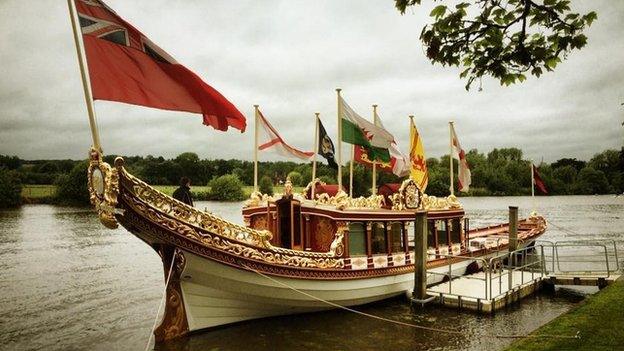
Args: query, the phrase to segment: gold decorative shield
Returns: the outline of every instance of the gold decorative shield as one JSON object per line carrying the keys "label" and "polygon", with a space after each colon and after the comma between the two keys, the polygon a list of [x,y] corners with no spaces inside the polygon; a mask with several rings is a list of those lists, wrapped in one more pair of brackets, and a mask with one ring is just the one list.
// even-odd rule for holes
{"label": "gold decorative shield", "polygon": [[88,188],[90,196],[90,201],[97,212],[101,223],[108,228],[112,229],[116,229],[118,225],[115,215],[115,208],[117,204],[117,197],[119,193],[119,177],[117,169],[113,168],[107,163],[102,161],[102,154],[97,150],[91,148],[89,155],[90,163],[88,169]]}

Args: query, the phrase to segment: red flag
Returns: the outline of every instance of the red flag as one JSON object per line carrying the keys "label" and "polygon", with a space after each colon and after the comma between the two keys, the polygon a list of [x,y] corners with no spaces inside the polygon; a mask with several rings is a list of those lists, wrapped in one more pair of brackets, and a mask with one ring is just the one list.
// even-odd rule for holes
{"label": "red flag", "polygon": [[[368,167],[372,167],[373,161],[369,155],[368,152],[365,148],[358,145],[354,145],[355,148],[354,153],[354,161],[359,163]],[[376,168],[381,171],[392,173],[397,160],[396,158],[391,156],[390,162],[386,162],[378,160],[376,162]]]}
{"label": "red flag", "polygon": [[74,0],[79,18],[94,99],[114,101],[168,110],[183,111],[203,114],[203,124],[225,131],[229,125],[244,132],[246,125],[245,118],[234,105],[195,74],[179,63],[135,28],[120,17],[100,0]]}
{"label": "red flag", "polygon": [[548,192],[543,181],[540,176],[536,167],[532,163],[533,181],[534,183],[537,188],[544,194],[548,194]]}

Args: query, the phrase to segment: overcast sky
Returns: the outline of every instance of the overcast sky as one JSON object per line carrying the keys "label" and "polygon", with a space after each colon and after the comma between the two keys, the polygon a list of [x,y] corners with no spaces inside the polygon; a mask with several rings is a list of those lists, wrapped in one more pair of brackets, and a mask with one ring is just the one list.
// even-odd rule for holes
{"label": "overcast sky", "polygon": [[[200,115],[172,112],[97,100],[96,107],[104,153],[108,154],[173,156],[191,150],[206,158],[227,158],[252,159],[253,139],[253,104],[257,104],[287,142],[300,149],[311,150],[313,141],[313,115],[318,111],[328,132],[336,138],[336,87],[342,87],[345,100],[366,119],[372,115],[371,104],[379,104],[379,116],[405,152],[408,146],[408,114],[414,114],[429,158],[448,153],[448,120],[453,119],[463,148],[486,151],[503,147],[520,147],[527,157],[550,162],[566,156],[586,159],[607,148],[621,148],[623,138],[624,96],[624,1],[572,0],[573,6],[580,11],[596,10],[599,18],[586,33],[590,41],[584,49],[573,53],[552,73],[509,87],[501,87],[495,80],[483,79],[483,91],[464,89],[465,81],[459,78],[459,69],[430,65],[418,37],[432,7],[431,0],[401,16],[391,0],[237,1],[107,0],[108,5],[147,36],[232,101],[248,117],[248,130],[244,135],[233,129],[224,133],[202,126]],[[91,139],[66,0],[39,1],[1,0],[0,11],[0,153],[30,159],[85,158]],[[274,160],[278,157],[261,152],[260,160]]]}

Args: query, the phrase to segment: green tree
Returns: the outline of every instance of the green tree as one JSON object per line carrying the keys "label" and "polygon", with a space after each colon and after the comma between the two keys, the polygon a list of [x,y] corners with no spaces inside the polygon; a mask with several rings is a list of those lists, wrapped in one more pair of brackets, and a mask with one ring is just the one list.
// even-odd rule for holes
{"label": "green tree", "polygon": [[[475,0],[458,2],[441,0],[442,4],[435,7],[430,14],[434,21],[422,29],[420,38],[426,48],[426,55],[432,62],[446,66],[462,66],[461,78],[467,78],[466,90],[475,80],[485,76],[491,76],[499,80],[501,84],[508,85],[526,80],[526,73],[539,77],[544,71],[552,71],[573,49],[580,49],[586,45],[588,39],[583,33],[597,18],[595,11],[584,14],[575,13],[570,9],[570,0]],[[395,0],[395,5],[403,15],[408,7],[421,4],[421,0]]]}
{"label": "green tree", "polygon": [[575,185],[574,193],[579,194],[605,194],[610,192],[610,189],[608,181],[605,175],[602,171],[595,170],[593,167],[587,166],[580,171],[578,175],[578,181]]}
{"label": "green tree", "polygon": [[302,175],[298,172],[294,171],[290,171],[292,172],[288,173],[287,178],[290,178],[291,183],[295,186],[304,186],[303,183],[304,181]]}
{"label": "green tree", "polygon": [[271,178],[265,175],[260,179],[259,184],[259,191],[263,194],[273,195],[274,194],[273,185]]}
{"label": "green tree", "polygon": [[21,204],[21,196],[22,186],[19,177],[15,173],[15,172],[0,168],[0,208],[14,207]]}
{"label": "green tree", "polygon": [[89,205],[89,195],[87,181],[87,177],[88,161],[84,161],[75,165],[69,174],[59,176],[56,182],[57,187],[56,196],[57,201],[61,203],[66,203],[80,205]]}
{"label": "green tree", "polygon": [[210,192],[210,199],[218,201],[239,201],[244,199],[243,185],[239,179],[235,175],[227,174],[213,179],[209,182]]}

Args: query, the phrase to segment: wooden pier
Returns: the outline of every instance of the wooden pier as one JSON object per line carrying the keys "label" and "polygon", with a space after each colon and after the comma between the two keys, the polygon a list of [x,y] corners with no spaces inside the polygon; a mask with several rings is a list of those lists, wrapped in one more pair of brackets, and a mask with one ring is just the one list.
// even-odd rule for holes
{"label": "wooden pier", "polygon": [[[454,255],[439,255],[449,260],[446,269],[437,269],[427,270],[423,259],[416,262],[414,291],[412,295],[412,302],[421,305],[433,301],[441,305],[487,313],[492,313],[536,292],[545,287],[553,287],[557,285],[576,286],[596,286],[602,289],[619,279],[622,275],[615,242],[611,240],[546,242],[518,248],[517,230],[518,212],[517,207],[510,207],[509,251],[496,252],[486,258],[472,258],[477,265],[482,270],[472,274],[458,274],[455,262],[471,258]],[[426,224],[426,213],[416,213],[415,240],[416,257],[426,257]],[[442,283],[426,286],[427,281],[442,281]]]}
{"label": "wooden pier", "polygon": [[[487,275],[483,272],[457,278],[450,281],[428,288],[427,293],[432,296],[437,304],[449,307],[471,310],[484,313],[491,313],[515,303],[539,291],[544,287],[550,285],[596,286],[602,288],[615,282],[622,275],[612,275],[608,277],[592,276],[581,276],[577,277],[567,276],[540,276],[531,278],[532,272],[514,271],[504,270],[500,280],[496,279],[492,283],[492,294],[485,290],[483,282]],[[512,277],[512,285],[510,289],[509,279],[510,273]]]}

